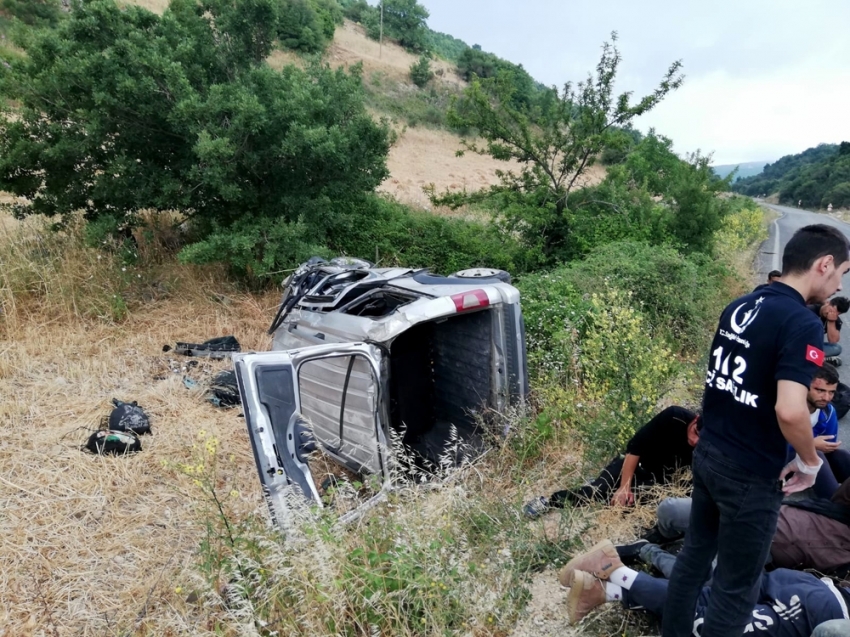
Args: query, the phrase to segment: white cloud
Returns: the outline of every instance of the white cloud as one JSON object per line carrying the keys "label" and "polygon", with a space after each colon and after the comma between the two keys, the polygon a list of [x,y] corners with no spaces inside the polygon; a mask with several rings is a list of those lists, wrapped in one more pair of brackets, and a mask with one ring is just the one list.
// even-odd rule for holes
{"label": "white cloud", "polygon": [[513,62],[523,64],[534,77],[548,84],[581,80],[597,63],[600,45],[614,29],[619,32],[623,63],[618,83],[620,90],[633,90],[638,97],[653,89],[671,61],[682,58],[687,79],[684,86],[638,123],[642,129],[651,125],[673,139],[678,152],[713,151],[716,163],[769,160],[825,142],[850,141],[850,40],[842,34],[850,20],[850,0],[716,0],[712,4],[673,0],[611,0],[596,3],[567,0],[420,0],[431,12],[430,26],[474,43]]}
{"label": "white cloud", "polygon": [[796,153],[820,143],[835,143],[850,139],[850,119],[847,115],[850,98],[850,70],[835,70],[808,64],[778,70],[759,77],[731,77],[723,70],[688,80],[683,87],[640,121],[640,128],[656,127],[657,131],[672,138],[678,152],[690,152],[698,148],[705,152],[714,152],[714,162],[720,164],[760,160],[774,160],[785,154]]}

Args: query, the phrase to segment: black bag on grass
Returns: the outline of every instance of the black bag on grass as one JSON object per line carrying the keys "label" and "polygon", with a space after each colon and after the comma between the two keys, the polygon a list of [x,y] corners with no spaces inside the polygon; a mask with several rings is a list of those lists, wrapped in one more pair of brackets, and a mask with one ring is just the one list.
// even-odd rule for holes
{"label": "black bag on grass", "polygon": [[142,408],[138,406],[137,402],[127,403],[113,398],[114,407],[108,419],[108,430],[123,432],[129,431],[139,435],[147,434],[151,433],[151,427],[149,418]]}
{"label": "black bag on grass", "polygon": [[139,437],[132,431],[124,431],[98,430],[91,435],[84,447],[93,453],[100,455],[124,455],[141,451],[142,447]]}
{"label": "black bag on grass", "polygon": [[238,387],[234,370],[226,370],[217,374],[213,379],[210,385],[210,390],[212,394],[210,401],[218,407],[227,408],[236,406],[241,403]]}

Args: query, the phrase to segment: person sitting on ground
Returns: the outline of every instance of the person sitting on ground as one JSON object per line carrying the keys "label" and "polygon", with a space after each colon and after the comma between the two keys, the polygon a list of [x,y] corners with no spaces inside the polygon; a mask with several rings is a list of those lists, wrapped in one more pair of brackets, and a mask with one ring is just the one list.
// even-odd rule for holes
{"label": "person sitting on ground", "polygon": [[[807,397],[807,405],[810,412],[816,451],[823,462],[813,489],[817,496],[826,499],[831,498],[841,483],[850,477],[850,452],[840,448],[841,442],[837,440],[838,430],[838,419],[835,408],[831,403],[839,383],[839,376],[835,367],[825,362],[815,373]],[[793,455],[793,449],[789,448],[789,462]]]}
{"label": "person sitting on ground", "polygon": [[[588,552],[573,559],[559,574],[559,581],[570,588],[567,600],[567,612],[570,623],[577,623],[594,609],[608,602],[620,602],[626,609],[643,609],[661,618],[667,597],[669,578],[677,558],[650,544],[642,553],[643,558],[663,574],[663,578],[656,578],[623,565],[610,541],[606,540],[596,545]],[[778,569],[762,575],[757,603],[752,610],[752,619],[742,633],[757,633],[766,637],[807,637],[818,626],[831,620],[848,618],[848,605],[850,601],[850,590],[835,586],[829,578],[819,579],[812,574],[786,569]],[[711,592],[710,587],[705,586],[700,593],[696,604],[693,625],[695,635],[703,623]]]}
{"label": "person sitting on ground", "polygon": [[[845,577],[850,571],[850,479],[848,477],[830,499],[813,497],[789,501],[781,506],[776,531],[773,538],[770,551],[771,564],[777,567],[799,569],[814,569],[823,573],[832,573]],[[649,545],[666,545],[679,539],[686,533],[689,523],[691,504],[691,498],[667,498],[660,503],[657,510],[657,526],[642,539],[632,543],[616,547],[620,559],[627,562]]]}
{"label": "person sitting on ground", "polygon": [[550,508],[563,508],[567,502],[577,506],[593,500],[606,502],[610,499],[613,505],[626,506],[634,504],[635,489],[668,482],[680,468],[691,466],[693,450],[699,439],[700,419],[696,413],[680,406],[671,406],[658,414],[638,431],[627,444],[624,456],[615,457],[595,480],[575,491],[564,490],[556,492],[548,498],[542,496],[525,505],[524,513],[532,519],[538,517]]}
{"label": "person sitting on ground", "polygon": [[824,344],[824,354],[829,362],[839,366],[842,362],[837,358],[843,350],[839,344],[842,321],[838,316],[850,310],[850,301],[845,297],[836,297],[822,304],[813,304],[808,306],[821,320],[824,326],[825,339]]}
{"label": "person sitting on ground", "polygon": [[767,287],[775,281],[781,277],[781,271],[777,270],[773,270],[768,273],[767,278],[767,282],[759,285],[754,288],[753,292],[754,292]]}

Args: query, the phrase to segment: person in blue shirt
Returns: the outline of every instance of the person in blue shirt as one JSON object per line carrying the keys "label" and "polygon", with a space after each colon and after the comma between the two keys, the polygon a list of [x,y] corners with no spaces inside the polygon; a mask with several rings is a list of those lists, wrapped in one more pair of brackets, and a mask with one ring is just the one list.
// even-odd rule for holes
{"label": "person in blue shirt", "polygon": [[[701,637],[742,637],[759,597],[759,581],[771,547],[783,496],[812,487],[823,462],[816,452],[806,397],[816,370],[824,364],[823,325],[806,303],[823,303],[841,288],[842,276],[850,270],[850,241],[834,226],[819,224],[800,228],[787,243],[782,257],[782,277],[766,288],[751,293],[732,302],[721,315],[709,354],[702,413],[703,429],[693,455],[693,492],[689,526],[684,546],[672,572],[663,611],[662,637],[691,637],[698,598],[706,601]],[[708,597],[703,590],[715,555],[718,562]],[[788,443],[797,451],[793,461],[786,463]]]}
{"label": "person in blue shirt", "polygon": [[[838,439],[838,419],[835,409],[831,403],[838,385],[839,377],[837,370],[827,362],[816,372],[807,397],[815,448],[823,464],[817,476],[813,489],[817,496],[826,499],[831,498],[842,482],[850,477],[850,452],[840,448],[841,443]],[[793,449],[789,447],[789,459],[793,457]]]}

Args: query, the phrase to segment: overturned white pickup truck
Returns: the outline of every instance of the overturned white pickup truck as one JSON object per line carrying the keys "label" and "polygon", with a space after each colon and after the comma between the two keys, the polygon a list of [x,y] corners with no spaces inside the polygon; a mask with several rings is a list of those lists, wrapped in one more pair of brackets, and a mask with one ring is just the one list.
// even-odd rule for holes
{"label": "overturned white pickup truck", "polygon": [[419,269],[375,268],[366,261],[342,258],[328,262],[315,258],[302,265],[285,283],[284,296],[270,330],[273,334],[273,351],[233,355],[245,416],[259,474],[275,521],[285,523],[294,490],[321,504],[320,493],[308,464],[308,456],[317,450],[354,473],[377,475],[382,481],[381,495],[390,485],[388,443],[394,430],[406,447],[428,460],[437,462],[452,436],[474,444],[478,435],[476,414],[488,409],[501,410],[527,396],[528,380],[524,329],[518,290],[509,284],[510,276],[504,271],[484,269],[465,270],[444,278]]}

